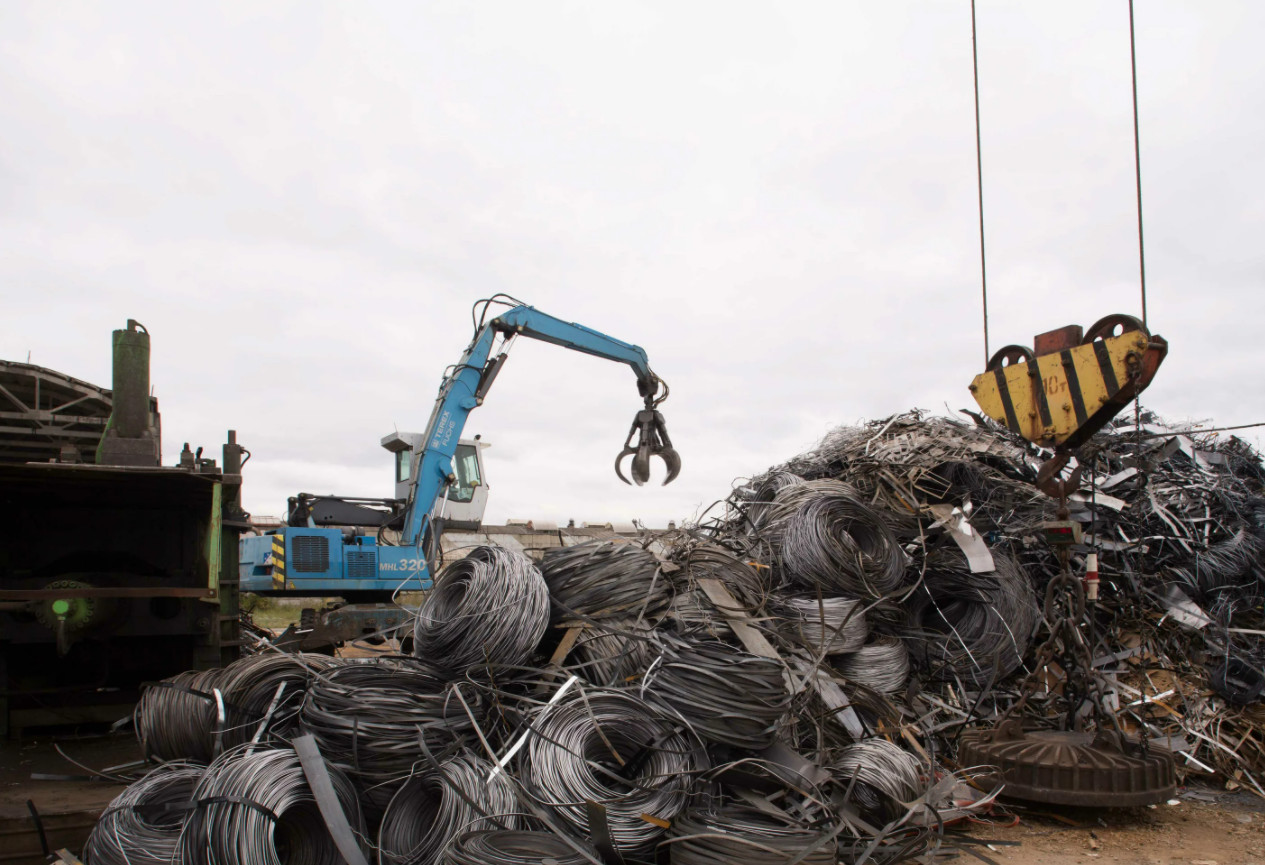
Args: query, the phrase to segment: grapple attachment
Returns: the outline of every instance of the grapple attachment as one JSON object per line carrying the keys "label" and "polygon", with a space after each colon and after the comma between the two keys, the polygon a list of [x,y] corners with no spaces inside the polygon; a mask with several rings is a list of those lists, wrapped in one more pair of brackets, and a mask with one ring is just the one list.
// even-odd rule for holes
{"label": "grapple attachment", "polygon": [[[673,448],[661,413],[652,407],[637,412],[624,447],[615,460],[615,469],[618,476],[624,483],[642,485],[650,479],[650,460],[654,455],[663,458],[668,473],[663,485],[670,483],[678,476],[681,466],[680,457]],[[623,474],[621,463],[625,456],[632,456],[631,481]]]}

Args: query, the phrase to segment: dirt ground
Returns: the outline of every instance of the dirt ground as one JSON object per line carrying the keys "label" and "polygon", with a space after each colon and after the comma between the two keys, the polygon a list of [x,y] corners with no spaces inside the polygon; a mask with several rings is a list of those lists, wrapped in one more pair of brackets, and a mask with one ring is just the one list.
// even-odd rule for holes
{"label": "dirt ground", "polygon": [[[1090,863],[1118,863],[1122,865],[1265,865],[1265,801],[1244,793],[1226,794],[1211,790],[1186,789],[1171,803],[1146,808],[1103,810],[1061,808],[1050,812],[1018,811],[1019,825],[1005,828],[1000,815],[994,825],[974,825],[968,835],[974,839],[1000,842],[976,849],[1000,865],[1068,865]],[[966,854],[958,862],[979,861]]]}

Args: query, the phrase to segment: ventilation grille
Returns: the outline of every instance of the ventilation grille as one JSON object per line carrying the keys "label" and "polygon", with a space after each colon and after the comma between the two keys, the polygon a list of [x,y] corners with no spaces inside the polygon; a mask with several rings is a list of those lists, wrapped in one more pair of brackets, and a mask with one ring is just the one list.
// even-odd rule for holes
{"label": "ventilation grille", "polygon": [[328,538],[321,536],[300,536],[292,539],[291,546],[292,557],[289,570],[293,573],[323,573],[329,570],[329,559]]}
{"label": "ventilation grille", "polygon": [[347,566],[347,577],[351,579],[364,580],[375,579],[377,575],[377,556],[376,551],[347,551],[345,554]]}

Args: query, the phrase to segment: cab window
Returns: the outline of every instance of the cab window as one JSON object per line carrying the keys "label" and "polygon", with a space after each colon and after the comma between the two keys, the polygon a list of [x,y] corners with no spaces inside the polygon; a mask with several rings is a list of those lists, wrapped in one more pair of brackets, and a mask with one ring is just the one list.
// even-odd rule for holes
{"label": "cab window", "polygon": [[409,481],[411,475],[411,469],[413,454],[411,450],[396,451],[396,483]]}
{"label": "cab window", "polygon": [[449,500],[456,502],[469,502],[473,499],[475,488],[481,485],[476,446],[459,444],[454,459],[454,470],[457,480],[449,492]]}

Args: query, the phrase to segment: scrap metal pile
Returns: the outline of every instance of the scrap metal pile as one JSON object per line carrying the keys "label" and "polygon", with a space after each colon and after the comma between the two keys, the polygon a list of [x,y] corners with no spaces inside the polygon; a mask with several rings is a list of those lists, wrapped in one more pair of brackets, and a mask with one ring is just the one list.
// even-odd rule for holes
{"label": "scrap metal pile", "polygon": [[[1033,645],[1044,629],[1040,598],[1059,565],[1039,534],[1055,505],[1032,487],[1040,452],[994,425],[908,414],[831,433],[817,448],[737,487],[718,516],[638,542],[601,540],[548,551],[539,564],[511,550],[481,546],[443,569],[414,622],[414,656],[346,659],[262,652],[216,672],[181,675],[147,691],[134,719],[147,755],[166,762],[127,790],[102,817],[85,851],[87,864],[137,862],[613,863],[884,863],[931,857],[956,840],[944,826],[993,805],[954,761],[961,732],[997,719],[1026,694],[1020,713],[1030,726],[1074,727],[1080,700],[1066,688],[1056,662],[1032,670]],[[1177,749],[1188,771],[1218,775],[1257,790],[1265,764],[1260,697],[1265,473],[1255,452],[1237,440],[1170,434],[1153,426],[1103,432],[1082,453],[1087,489],[1069,504],[1100,557],[1103,590],[1085,630],[1106,706],[1128,733]]]}

